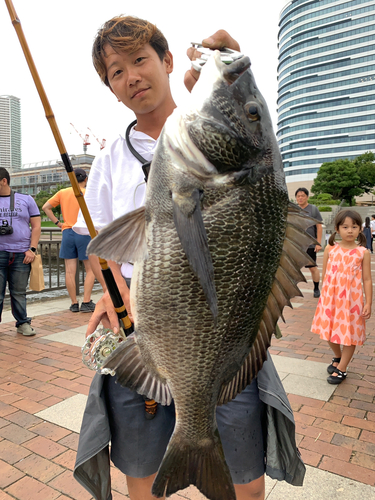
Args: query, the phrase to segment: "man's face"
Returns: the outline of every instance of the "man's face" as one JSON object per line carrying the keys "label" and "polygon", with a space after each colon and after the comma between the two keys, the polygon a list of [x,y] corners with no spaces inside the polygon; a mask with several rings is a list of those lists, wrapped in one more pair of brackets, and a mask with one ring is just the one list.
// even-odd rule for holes
{"label": "man's face", "polygon": [[162,62],[155,51],[148,43],[133,53],[129,53],[125,51],[117,52],[110,46],[107,43],[104,47],[106,55],[104,59],[107,72],[107,77],[112,91],[120,101],[137,115],[149,113],[163,106],[167,101],[170,95],[169,80],[168,75],[173,71],[173,60],[172,55],[169,51]]}
{"label": "man's face", "polygon": [[305,208],[308,204],[308,197],[303,191],[299,191],[296,196],[296,200],[298,205],[302,208]]}

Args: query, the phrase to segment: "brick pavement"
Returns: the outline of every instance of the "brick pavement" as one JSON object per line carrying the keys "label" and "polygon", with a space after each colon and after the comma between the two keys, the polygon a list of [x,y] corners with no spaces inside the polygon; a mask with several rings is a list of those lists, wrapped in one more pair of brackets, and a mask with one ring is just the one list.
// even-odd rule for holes
{"label": "brick pavement", "polygon": [[[87,394],[93,373],[81,364],[80,348],[44,339],[43,336],[75,328],[87,323],[88,315],[66,311],[38,316],[32,322],[39,332],[35,337],[27,338],[16,333],[13,322],[0,324],[0,500],[90,500],[90,495],[73,479],[72,474],[79,434],[37,418],[34,414],[76,394]],[[368,338],[365,345],[357,349],[346,381],[339,385],[328,402],[289,394],[295,414],[298,444],[306,464],[367,484],[375,485],[375,344],[374,331],[375,321],[373,317],[367,324]],[[309,331],[316,303],[309,293],[305,299],[299,298],[292,302],[303,302],[299,308],[285,311],[286,324],[280,324],[283,336],[280,340],[273,339],[271,352],[278,355],[311,360],[329,364],[332,355],[326,344]],[[128,499],[126,485],[120,472],[113,467],[113,482],[114,500]],[[171,497],[173,500],[198,499],[195,489],[191,488]],[[309,288],[310,284],[301,287]]]}

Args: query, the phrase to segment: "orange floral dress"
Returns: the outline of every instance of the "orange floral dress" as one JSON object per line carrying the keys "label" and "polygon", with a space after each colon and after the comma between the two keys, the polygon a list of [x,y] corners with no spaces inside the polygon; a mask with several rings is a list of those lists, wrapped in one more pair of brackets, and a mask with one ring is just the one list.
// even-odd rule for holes
{"label": "orange floral dress", "polygon": [[365,319],[361,316],[364,304],[362,286],[362,263],[366,249],[360,245],[354,249],[344,249],[336,243],[330,250],[321,294],[313,321],[311,331],[320,335],[321,339],[334,343],[348,346],[355,345],[362,345],[365,340]]}

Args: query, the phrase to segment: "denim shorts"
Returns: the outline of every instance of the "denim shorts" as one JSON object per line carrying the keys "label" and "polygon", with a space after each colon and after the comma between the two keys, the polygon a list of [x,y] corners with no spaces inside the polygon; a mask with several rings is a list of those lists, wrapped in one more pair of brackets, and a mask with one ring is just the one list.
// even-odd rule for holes
{"label": "denim shorts", "polygon": [[[111,459],[115,466],[125,474],[132,477],[146,477],[157,472],[175,425],[175,414],[173,401],[170,406],[163,406],[159,404],[155,418],[149,421],[145,417],[145,405],[143,397],[135,392],[121,386],[115,382],[115,377],[106,376],[103,388],[106,400],[106,404],[111,432]],[[217,408],[216,417],[226,460],[234,483],[239,484],[246,484],[262,476],[265,472],[265,458],[262,423],[264,416],[264,404],[259,398],[257,379],[232,401],[227,404]]]}
{"label": "denim shorts", "polygon": [[86,251],[88,245],[92,238],[88,235],[81,235],[74,232],[72,228],[68,228],[62,231],[62,239],[59,257],[63,259],[75,259],[78,257],[79,260],[87,260],[88,258]]}

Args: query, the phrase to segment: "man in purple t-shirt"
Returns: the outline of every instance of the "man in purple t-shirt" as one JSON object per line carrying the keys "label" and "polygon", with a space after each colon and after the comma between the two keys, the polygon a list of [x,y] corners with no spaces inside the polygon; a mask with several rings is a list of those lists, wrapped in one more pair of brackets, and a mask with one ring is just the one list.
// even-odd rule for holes
{"label": "man in purple t-shirt", "polygon": [[[36,331],[31,325],[31,318],[27,317],[26,304],[26,290],[31,268],[31,263],[34,259],[37,245],[41,234],[41,219],[39,210],[32,196],[13,192],[11,197],[10,178],[8,171],[0,166],[0,322],[3,307],[6,285],[8,283],[11,300],[12,313],[16,321],[17,332],[27,336],[35,335]],[[11,207],[13,195],[13,209]]]}

